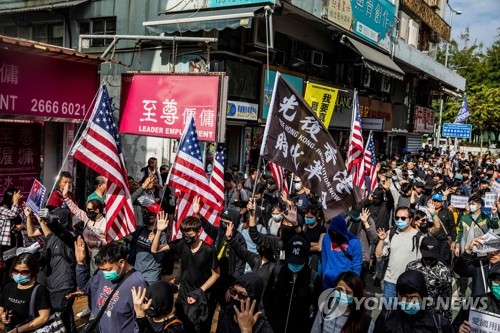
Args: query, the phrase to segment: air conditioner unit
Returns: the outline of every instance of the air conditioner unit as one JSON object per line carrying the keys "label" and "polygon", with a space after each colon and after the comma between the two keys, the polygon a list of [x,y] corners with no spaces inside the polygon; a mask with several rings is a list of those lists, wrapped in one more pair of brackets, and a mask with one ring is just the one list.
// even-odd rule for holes
{"label": "air conditioner unit", "polygon": [[391,83],[392,81],[390,77],[384,75],[383,77],[382,75],[381,86],[381,91],[385,93],[390,93],[391,91]]}
{"label": "air conditioner unit", "polygon": [[406,42],[408,42],[409,28],[409,16],[403,12],[400,12],[399,32],[399,37]]}
{"label": "air conditioner unit", "polygon": [[412,20],[410,20],[409,25],[409,29],[408,44],[418,48],[419,34],[419,25],[416,21]]}
{"label": "air conditioner unit", "polygon": [[367,68],[365,68],[363,72],[363,86],[369,88],[371,83],[371,70]]}
{"label": "air conditioner unit", "polygon": [[323,63],[323,53],[313,50],[311,51],[310,52],[310,63],[314,66],[318,67],[322,67]]}

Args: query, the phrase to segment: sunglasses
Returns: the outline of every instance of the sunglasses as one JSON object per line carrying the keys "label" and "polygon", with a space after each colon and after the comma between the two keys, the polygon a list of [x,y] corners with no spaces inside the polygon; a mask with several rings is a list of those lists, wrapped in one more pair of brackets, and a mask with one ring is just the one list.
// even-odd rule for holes
{"label": "sunglasses", "polygon": [[246,294],[240,293],[233,287],[232,286],[229,290],[231,295],[232,296],[239,300],[245,301],[245,300],[250,297]]}
{"label": "sunglasses", "polygon": [[20,274],[24,276],[29,276],[31,274],[30,270],[21,270],[13,269],[12,272],[13,276],[14,275]]}
{"label": "sunglasses", "polygon": [[403,216],[395,216],[395,219],[399,219],[403,221],[407,221],[405,220],[409,219],[409,217]]}

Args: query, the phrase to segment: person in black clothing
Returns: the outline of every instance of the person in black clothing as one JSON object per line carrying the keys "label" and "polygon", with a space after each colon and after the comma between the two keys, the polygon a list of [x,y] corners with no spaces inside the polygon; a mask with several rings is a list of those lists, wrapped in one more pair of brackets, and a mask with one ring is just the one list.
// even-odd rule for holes
{"label": "person in black clothing", "polygon": [[220,273],[216,256],[212,247],[203,242],[200,238],[201,230],[202,225],[200,219],[192,216],[187,216],[181,223],[182,239],[174,243],[160,245],[161,234],[167,229],[168,223],[166,219],[159,219],[157,222],[157,231],[155,234],[151,248],[152,254],[164,251],[170,251],[178,255],[181,261],[180,282],[180,287],[177,299],[175,304],[176,314],[183,323],[186,332],[194,332],[209,333],[213,317],[217,303],[214,295],[211,289],[219,277]]}
{"label": "person in black clothing", "polygon": [[132,294],[136,319],[139,329],[139,333],[185,333],[182,322],[173,314],[174,294],[171,286],[166,281],[158,281],[143,289],[139,286],[137,290],[134,286],[132,289]]}
{"label": "person in black clothing", "polygon": [[453,215],[448,209],[444,208],[444,201],[445,199],[441,193],[436,193],[432,196],[432,200],[434,204],[435,211],[429,211],[433,219],[433,220],[437,219],[439,223],[440,227],[438,233],[434,235],[438,240],[439,242],[439,261],[448,266],[451,262],[451,246],[455,243],[456,235],[456,229]]}
{"label": "person in black clothing", "polygon": [[425,278],[422,273],[414,270],[408,270],[400,275],[397,281],[396,288],[398,299],[397,309],[383,309],[377,318],[375,324],[374,333],[398,333],[402,332],[427,333],[433,332],[452,333],[453,331],[451,324],[446,318],[439,314],[429,307],[422,306],[423,301],[428,295]]}
{"label": "person in black clothing", "polygon": [[310,257],[310,267],[316,271],[320,276],[322,273],[321,258],[321,254],[323,239],[327,231],[324,225],[322,225],[319,212],[316,207],[311,205],[305,210],[304,217],[304,231],[310,243],[310,247],[309,251]]}
{"label": "person in black clothing", "polygon": [[[261,277],[254,273],[247,273],[236,280],[234,285],[229,288],[230,302],[220,310],[216,333],[244,333],[248,332],[259,333],[272,333],[273,331],[269,323],[261,313],[257,311],[257,304],[259,304],[264,290],[264,283]],[[248,309],[253,316],[252,318],[253,324],[250,329],[245,321],[241,320],[241,313]],[[250,309],[247,308],[252,302]]]}
{"label": "person in black clothing", "polygon": [[0,317],[4,325],[4,332],[9,333],[19,333],[30,332],[44,325],[49,319],[51,312],[51,307],[49,291],[40,284],[36,290],[33,307],[34,313],[34,318],[30,318],[30,310],[32,294],[38,284],[36,280],[39,270],[39,263],[34,254],[24,253],[14,258],[10,273],[14,281],[5,285],[0,300]]}
{"label": "person in black clothing", "polygon": [[277,265],[271,276],[265,297],[271,301],[269,305],[265,308],[266,314],[274,332],[296,333],[310,332],[315,315],[311,309],[317,309],[317,301],[322,290],[322,285],[321,278],[307,265],[309,253],[309,243],[299,236],[295,234],[289,241],[285,249],[285,260],[280,261]]}

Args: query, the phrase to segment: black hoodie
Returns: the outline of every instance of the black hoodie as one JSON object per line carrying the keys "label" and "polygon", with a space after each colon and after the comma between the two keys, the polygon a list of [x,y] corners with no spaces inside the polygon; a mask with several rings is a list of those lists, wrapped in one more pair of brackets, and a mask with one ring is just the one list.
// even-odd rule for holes
{"label": "black hoodie", "polygon": [[[239,277],[234,284],[245,288],[251,300],[256,300],[256,304],[259,304],[264,290],[264,283],[261,277],[252,272]],[[236,333],[241,332],[238,324],[234,319],[234,310],[231,309],[232,305],[228,304],[224,309],[220,311],[216,333]],[[255,333],[272,333],[273,331],[266,318],[262,315],[260,315],[253,327],[252,332]],[[257,307],[256,305],[255,311],[257,311]]]}

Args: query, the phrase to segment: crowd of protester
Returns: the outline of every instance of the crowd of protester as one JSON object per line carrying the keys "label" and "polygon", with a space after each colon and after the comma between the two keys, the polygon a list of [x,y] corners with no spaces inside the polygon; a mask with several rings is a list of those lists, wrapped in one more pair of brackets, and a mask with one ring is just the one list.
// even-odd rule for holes
{"label": "crowd of protester", "polygon": [[[201,198],[195,198],[191,204],[193,214],[180,221],[181,237],[172,241],[172,225],[175,221],[175,197],[165,181],[170,169],[151,158],[136,178],[129,176],[129,185],[137,226],[136,231],[119,241],[112,241],[106,233],[106,177],[96,177],[94,190],[80,206],[71,191],[72,175],[62,171],[45,208],[36,214],[25,206],[19,189],[10,188],[5,191],[0,208],[1,281],[0,316],[5,332],[77,332],[73,307],[75,297],[88,296],[88,308],[75,315],[90,318],[84,332],[108,333],[209,332],[215,327],[217,332],[353,333],[360,332],[473,332],[466,306],[453,316],[450,306],[439,306],[439,299],[452,300],[454,279],[459,299],[481,298],[486,311],[500,315],[500,247],[482,251],[485,240],[499,239],[498,199],[491,205],[485,205],[485,196],[500,187],[500,161],[487,154],[480,157],[462,153],[442,155],[427,147],[418,153],[390,158],[381,156],[378,161],[378,187],[365,199],[329,221],[325,221],[317,196],[295,175],[289,175],[289,193],[277,190],[275,180],[266,171],[250,169],[245,180],[237,170],[229,170],[224,174],[225,200],[219,226],[212,225],[200,215]],[[382,287],[385,305],[376,316],[356,301],[366,297],[368,278],[373,285]],[[453,206],[453,195],[467,197],[465,206]],[[173,270],[175,260],[180,260],[180,270]],[[210,238],[211,242],[202,240],[202,234]]]}

